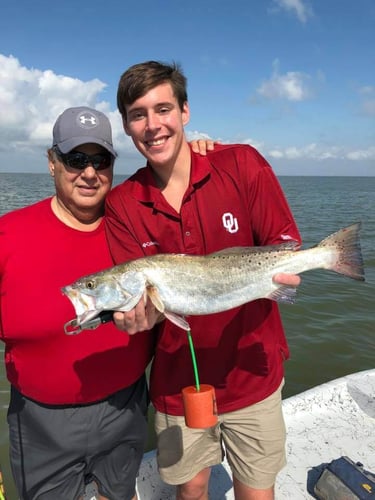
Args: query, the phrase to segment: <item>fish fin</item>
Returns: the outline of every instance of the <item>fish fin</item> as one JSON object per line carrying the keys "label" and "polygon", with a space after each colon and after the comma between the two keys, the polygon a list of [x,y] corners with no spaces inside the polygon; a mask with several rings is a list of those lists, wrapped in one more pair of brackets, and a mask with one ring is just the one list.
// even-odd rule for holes
{"label": "fish fin", "polygon": [[152,286],[148,286],[146,289],[146,293],[155,307],[159,312],[164,313],[165,311],[165,307],[163,302],[156,287]]}
{"label": "fish fin", "polygon": [[152,286],[148,286],[146,290],[148,296],[154,305],[157,310],[164,314],[167,319],[177,326],[187,331],[190,330],[190,327],[186,320],[181,316],[169,311],[166,311],[164,304],[160,297],[159,293],[156,287]]}
{"label": "fish fin", "polygon": [[187,331],[191,329],[188,323],[183,317],[169,311],[164,311],[164,314],[167,319],[177,326]]}
{"label": "fish fin", "polygon": [[316,247],[331,247],[338,254],[334,265],[326,268],[338,273],[359,281],[365,281],[364,264],[361,249],[359,235],[361,225],[360,221],[336,232],[321,241]]}
{"label": "fish fin", "polygon": [[229,255],[238,255],[252,253],[250,254],[259,253],[266,253],[272,251],[286,251],[297,250],[301,247],[300,243],[294,240],[291,240],[286,242],[278,244],[272,245],[263,246],[245,247],[234,247],[226,248],[210,254],[212,256]]}
{"label": "fish fin", "polygon": [[120,307],[113,309],[117,311],[127,312],[134,308],[138,303],[141,299],[143,294],[142,290],[141,292],[129,298],[130,297],[125,297],[126,301],[126,304]]}
{"label": "fish fin", "polygon": [[267,297],[268,299],[273,300],[280,303],[287,303],[292,304],[295,302],[296,296],[296,287],[293,287],[289,285],[282,285],[272,292]]}

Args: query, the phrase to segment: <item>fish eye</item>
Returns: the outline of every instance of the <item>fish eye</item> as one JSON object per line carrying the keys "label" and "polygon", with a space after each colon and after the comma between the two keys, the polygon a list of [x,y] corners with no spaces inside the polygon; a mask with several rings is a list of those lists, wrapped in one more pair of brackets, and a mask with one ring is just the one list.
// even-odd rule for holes
{"label": "fish eye", "polygon": [[94,280],[90,280],[86,282],[86,287],[91,290],[94,289],[95,289],[96,285]]}

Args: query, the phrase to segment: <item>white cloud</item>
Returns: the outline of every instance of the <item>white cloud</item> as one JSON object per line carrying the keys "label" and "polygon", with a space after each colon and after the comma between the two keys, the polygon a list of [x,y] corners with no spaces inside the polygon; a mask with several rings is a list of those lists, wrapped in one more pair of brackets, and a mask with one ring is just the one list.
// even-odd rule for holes
{"label": "white cloud", "polygon": [[109,115],[113,126],[120,131],[121,125],[118,113],[109,113],[109,103],[97,99],[107,84],[96,79],[85,82],[78,79],[56,74],[50,70],[43,71],[36,69],[23,67],[15,57],[0,55],[0,150],[27,149],[34,147],[48,147],[50,143],[52,128],[57,116],[65,109],[72,106],[84,105],[100,109]]}
{"label": "white cloud", "polygon": [[367,149],[355,151],[348,152],[346,156],[348,159],[357,161],[358,160],[375,160],[375,146]]}
{"label": "white cloud", "polygon": [[293,146],[279,147],[273,148],[268,146],[263,142],[251,138],[236,140],[223,140],[219,138],[214,138],[207,133],[196,131],[186,131],[187,140],[210,139],[219,142],[223,144],[235,142],[243,144],[248,144],[255,148],[266,157],[271,159],[298,160],[309,160],[320,161],[332,159],[333,160],[349,160],[353,161],[370,160],[375,160],[375,147],[370,147],[366,149],[351,151],[343,147],[334,146],[328,147],[320,146],[316,143],[312,143],[299,147]]}
{"label": "white cloud", "polygon": [[257,90],[258,94],[267,99],[285,99],[289,101],[302,101],[312,97],[312,90],[309,85],[311,78],[309,75],[301,72],[288,72],[284,74],[279,74],[279,63],[277,59],[273,63],[273,73],[270,79],[263,81]]}
{"label": "white cloud", "polygon": [[234,142],[244,144],[248,144],[255,148],[268,159],[283,160],[299,160],[306,161],[311,160],[316,161],[333,160],[344,161],[342,160],[357,161],[370,161],[375,160],[375,147],[371,147],[361,150],[351,150],[347,147],[329,146],[321,146],[315,143],[311,143],[300,147],[293,146],[279,147],[274,148],[266,145],[264,142],[251,138],[236,140],[223,140],[219,138],[215,138],[203,132],[193,131],[186,131],[188,141],[200,139],[210,139],[224,144]]}
{"label": "white cloud", "polygon": [[194,130],[196,131],[186,131],[186,136],[189,141],[201,139],[211,139],[211,138],[208,134],[201,132]]}
{"label": "white cloud", "polygon": [[264,148],[265,147],[263,142],[250,138],[242,140],[242,143],[248,144],[252,146],[256,149],[260,151],[262,151]]}
{"label": "white cloud", "polygon": [[281,10],[289,11],[295,14],[301,23],[306,23],[308,19],[313,16],[313,11],[310,5],[306,1],[302,0],[273,0],[274,7],[269,10],[272,12],[277,12]]}
{"label": "white cloud", "polygon": [[298,148],[294,146],[290,147],[270,149],[262,152],[268,157],[278,159],[285,159],[289,160],[304,159],[319,161],[330,159],[359,161],[364,160],[375,160],[375,147],[370,147],[366,149],[355,151],[351,151],[344,147],[336,147],[338,146],[327,147],[319,146],[315,142]]}

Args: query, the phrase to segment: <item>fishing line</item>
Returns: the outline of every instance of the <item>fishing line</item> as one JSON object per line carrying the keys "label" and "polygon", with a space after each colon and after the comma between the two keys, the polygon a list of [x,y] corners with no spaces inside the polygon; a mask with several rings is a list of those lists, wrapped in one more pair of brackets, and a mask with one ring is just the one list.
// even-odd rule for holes
{"label": "fishing line", "polygon": [[187,333],[189,344],[191,355],[193,366],[196,389],[198,393],[200,390],[200,383],[199,379],[198,370],[195,353],[193,342],[191,334],[191,329],[187,330]]}
{"label": "fishing line", "polygon": [[5,487],[4,485],[2,473],[1,466],[0,467],[0,500],[6,500],[5,491]]}
{"label": "fishing line", "polygon": [[187,427],[203,429],[215,426],[218,421],[218,416],[214,386],[207,384],[200,384],[197,365],[192,337],[190,328],[187,333],[194,373],[195,381],[195,386],[193,385],[182,388],[182,397],[184,409],[185,423]]}

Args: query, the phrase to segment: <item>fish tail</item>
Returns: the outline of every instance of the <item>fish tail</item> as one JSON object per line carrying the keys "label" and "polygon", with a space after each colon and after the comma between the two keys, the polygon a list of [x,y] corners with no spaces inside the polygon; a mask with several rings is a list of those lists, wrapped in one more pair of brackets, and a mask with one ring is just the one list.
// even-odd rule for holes
{"label": "fish tail", "polygon": [[364,264],[361,250],[359,234],[361,226],[361,222],[358,222],[340,230],[327,237],[318,244],[317,247],[331,247],[336,255],[335,262],[329,266],[329,269],[343,275],[356,280],[363,281],[365,280]]}

